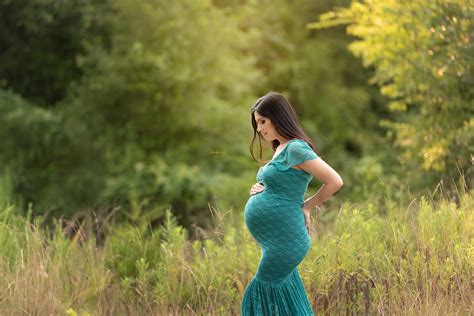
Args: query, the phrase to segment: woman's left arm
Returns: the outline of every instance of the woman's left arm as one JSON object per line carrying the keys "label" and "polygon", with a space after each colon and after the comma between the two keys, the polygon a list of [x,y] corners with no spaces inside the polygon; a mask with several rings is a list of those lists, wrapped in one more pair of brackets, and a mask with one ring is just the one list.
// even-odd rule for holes
{"label": "woman's left arm", "polygon": [[325,161],[320,158],[315,158],[317,159],[308,160],[298,165],[297,166],[319,180],[324,183],[322,187],[312,196],[304,201],[303,209],[309,210],[321,204],[329,198],[341,188],[343,184],[343,181],[339,174],[329,165]]}

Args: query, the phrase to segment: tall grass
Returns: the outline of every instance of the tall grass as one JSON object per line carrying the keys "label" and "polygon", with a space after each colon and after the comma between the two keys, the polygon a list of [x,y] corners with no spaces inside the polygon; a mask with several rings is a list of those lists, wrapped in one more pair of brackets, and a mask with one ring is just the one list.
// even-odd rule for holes
{"label": "tall grass", "polygon": [[95,248],[94,239],[90,239],[79,243],[78,235],[71,240],[66,238],[59,227],[56,227],[52,238],[48,238],[48,233],[38,229],[39,223],[35,221],[32,225],[24,220],[14,220],[13,207],[5,207],[1,213],[0,232],[0,290],[0,310],[4,315],[24,314],[43,315],[64,314],[67,308],[78,308],[86,306],[99,311],[101,292],[110,281],[112,274],[106,268],[104,261],[105,252]]}
{"label": "tall grass", "polygon": [[335,233],[325,236],[318,242],[309,257],[303,264],[306,283],[310,285],[310,292],[315,306],[318,310],[330,312],[347,312],[412,315],[445,315],[472,312],[472,290],[474,218],[474,206],[472,194],[464,194],[459,206],[444,199],[436,203],[430,203],[423,195],[418,203],[414,201],[408,208],[391,207],[387,216],[378,216],[376,210],[370,206],[366,209],[350,208],[343,208],[338,216]]}
{"label": "tall grass", "polygon": [[[240,314],[240,302],[246,286],[256,271],[260,257],[259,249],[240,219],[243,213],[223,213],[211,207],[212,217],[217,218],[215,230],[202,233],[207,237],[197,240],[189,240],[187,231],[178,225],[172,213],[167,209],[165,220],[158,229],[152,230],[149,225],[114,224],[107,227],[105,242],[98,242],[91,221],[83,221],[76,233],[72,237],[65,234],[63,225],[58,221],[52,231],[42,227],[41,218],[31,219],[20,217],[14,206],[4,203],[0,210],[0,315],[30,314],[109,315],[236,315]],[[424,195],[405,206],[388,201],[382,216],[372,204],[354,206],[347,203],[338,212],[333,230],[323,235],[314,234],[312,248],[299,268],[314,308],[318,315],[346,314],[441,315],[469,314],[473,312],[473,272],[474,200],[472,192],[460,193],[456,203],[446,197],[433,201]],[[228,214],[238,219],[227,220]]]}

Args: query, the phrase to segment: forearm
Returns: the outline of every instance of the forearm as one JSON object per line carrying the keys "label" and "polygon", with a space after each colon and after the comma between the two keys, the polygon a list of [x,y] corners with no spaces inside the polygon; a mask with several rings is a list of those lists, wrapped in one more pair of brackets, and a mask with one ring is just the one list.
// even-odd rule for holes
{"label": "forearm", "polygon": [[303,207],[306,209],[312,209],[315,207],[320,205],[328,199],[342,187],[340,185],[332,184],[323,184],[319,190],[312,196],[306,199]]}

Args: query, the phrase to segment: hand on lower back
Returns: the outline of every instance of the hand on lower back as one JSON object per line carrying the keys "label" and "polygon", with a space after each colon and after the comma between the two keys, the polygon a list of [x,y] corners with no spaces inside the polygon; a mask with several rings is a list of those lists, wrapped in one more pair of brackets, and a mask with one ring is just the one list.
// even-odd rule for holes
{"label": "hand on lower back", "polygon": [[305,221],[305,225],[308,232],[308,234],[311,238],[311,221],[310,210],[308,209],[302,208],[303,214],[304,212]]}

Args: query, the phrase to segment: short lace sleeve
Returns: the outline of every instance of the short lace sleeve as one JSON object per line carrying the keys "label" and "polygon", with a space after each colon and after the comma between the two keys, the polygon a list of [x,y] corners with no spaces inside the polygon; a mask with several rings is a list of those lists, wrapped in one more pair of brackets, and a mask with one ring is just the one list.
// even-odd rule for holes
{"label": "short lace sleeve", "polygon": [[300,164],[308,160],[319,158],[319,157],[313,150],[309,145],[309,144],[302,140],[297,140],[290,143],[285,150],[286,152],[281,155],[278,160],[274,164],[278,170],[282,171],[287,170],[292,167],[296,165]]}

